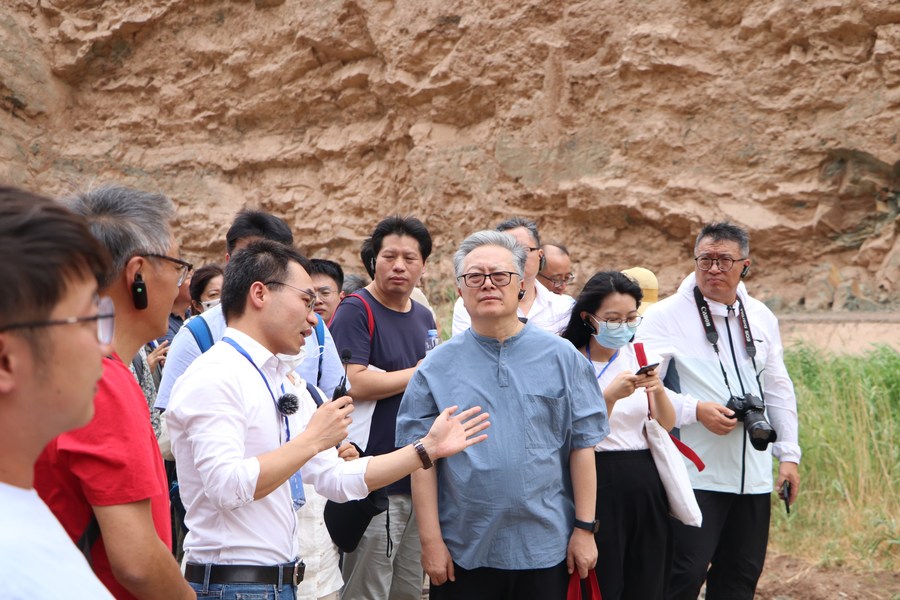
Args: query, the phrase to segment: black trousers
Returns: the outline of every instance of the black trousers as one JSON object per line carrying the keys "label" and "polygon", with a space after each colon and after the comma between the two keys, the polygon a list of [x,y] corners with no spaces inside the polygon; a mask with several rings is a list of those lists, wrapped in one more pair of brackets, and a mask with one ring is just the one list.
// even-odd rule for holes
{"label": "black trousers", "polygon": [[745,495],[695,490],[695,495],[703,515],[702,528],[689,527],[673,520],[673,528],[675,543],[673,563],[668,595],[668,600],[697,600],[703,581],[707,581],[706,600],[752,600],[765,560],[770,518],[770,494]]}
{"label": "black trousers", "polygon": [[596,453],[597,485],[596,517],[600,522],[600,528],[595,537],[598,549],[597,576],[603,600],[663,600],[668,579],[672,553],[672,539],[668,505],[664,489],[649,449],[637,451],[605,451]]}
{"label": "black trousers", "polygon": [[560,565],[544,569],[508,570],[489,568],[464,569],[454,563],[455,582],[448,581],[441,585],[430,584],[429,599],[434,600],[566,600],[569,577],[565,560]]}

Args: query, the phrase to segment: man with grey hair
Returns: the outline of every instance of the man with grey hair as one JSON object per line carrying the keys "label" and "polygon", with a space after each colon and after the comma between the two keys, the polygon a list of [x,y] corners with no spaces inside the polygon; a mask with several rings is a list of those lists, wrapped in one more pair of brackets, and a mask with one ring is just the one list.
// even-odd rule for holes
{"label": "man with grey hair", "polygon": [[[537,226],[534,221],[521,217],[513,217],[497,225],[496,230],[510,235],[526,250],[526,257],[522,281],[524,293],[518,296],[517,314],[520,320],[526,321],[553,334],[560,334],[568,323],[574,299],[569,296],[554,294],[537,280],[537,275],[545,267],[545,259]],[[466,330],[472,323],[460,297],[454,307],[452,332],[454,336]]]}
{"label": "man with grey hair", "polygon": [[[165,599],[195,598],[172,555],[168,489],[163,463],[151,425],[148,404],[127,365],[143,344],[166,333],[167,318],[179,289],[192,267],[179,257],[179,248],[169,224],[175,213],[171,201],[163,195],[117,186],[106,186],[85,193],[68,202],[71,209],[85,218],[95,238],[108,250],[112,260],[111,274],[101,286],[100,294],[111,297],[115,310],[115,331],[113,339],[114,352],[103,359],[103,371],[95,396],[95,416],[87,426],[58,436],[45,448],[35,467],[35,488],[69,534],[88,556],[98,577],[116,598]],[[50,577],[55,566],[48,565]]]}
{"label": "man with grey hair", "polygon": [[465,453],[442,461],[433,468],[412,474],[413,501],[421,538],[423,566],[431,579],[431,600],[508,598],[549,600],[565,598],[569,574],[576,569],[583,578],[596,563],[597,551],[594,541],[596,484],[593,449],[608,433],[605,405],[589,364],[569,343],[517,317],[518,300],[525,292],[524,274],[528,251],[511,236],[495,231],[479,231],[463,241],[454,258],[459,293],[472,326],[431,352],[415,372],[403,396],[397,420],[397,443],[401,445],[420,438],[444,408],[458,404],[462,408],[480,405],[491,414],[492,438]]}

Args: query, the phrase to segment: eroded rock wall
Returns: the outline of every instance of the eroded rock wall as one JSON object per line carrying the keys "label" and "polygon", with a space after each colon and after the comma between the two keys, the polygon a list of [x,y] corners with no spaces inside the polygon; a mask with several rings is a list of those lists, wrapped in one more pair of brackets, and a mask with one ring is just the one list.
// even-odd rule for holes
{"label": "eroded rock wall", "polygon": [[658,272],[664,292],[671,292],[691,266],[692,239],[704,221],[728,218],[750,228],[754,269],[747,285],[778,309],[879,308],[900,299],[900,139],[900,4],[893,0],[772,0],[533,2],[450,0],[438,2],[347,1],[3,0],[0,28],[0,179],[57,195],[97,182],[116,181],[165,192],[176,201],[185,254],[199,261],[221,258],[225,231],[235,211],[245,205],[265,207],[288,220],[308,254],[333,258],[359,273],[358,244],[382,215],[413,212],[426,221],[436,240],[425,287],[434,294],[449,288],[452,251],[465,235],[515,213],[537,218],[545,238],[565,241],[573,252],[582,281],[597,269],[644,265]]}

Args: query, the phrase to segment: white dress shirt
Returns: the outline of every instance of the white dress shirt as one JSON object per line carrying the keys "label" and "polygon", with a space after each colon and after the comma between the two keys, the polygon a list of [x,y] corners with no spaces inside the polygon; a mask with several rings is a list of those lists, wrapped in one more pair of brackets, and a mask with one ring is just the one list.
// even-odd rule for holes
{"label": "white dress shirt", "polygon": [[[519,307],[517,310],[517,316],[527,318],[529,323],[556,335],[560,334],[567,326],[575,300],[571,296],[555,294],[547,289],[539,282],[535,280],[536,297],[527,315]],[[452,329],[452,336],[463,332],[471,326],[471,319],[460,296],[454,306]]]}
{"label": "white dress shirt", "polygon": [[[167,412],[173,452],[175,456],[182,499],[187,511],[185,522],[190,530],[184,543],[186,561],[197,563],[271,565],[293,561],[298,555],[296,520],[288,481],[260,500],[253,500],[260,471],[258,456],[275,450],[286,442],[285,426],[266,385],[270,386],[276,399],[284,392],[294,393],[304,402],[311,400],[302,381],[295,387],[287,377],[291,368],[252,338],[235,329],[227,328],[224,334],[239,344],[252,359],[253,364],[228,343],[221,341],[195,360],[175,384]],[[314,485],[320,494],[338,502],[365,497],[368,493],[364,478],[368,458],[347,462],[338,458],[336,449],[330,448],[311,458],[301,469],[304,482]],[[292,438],[300,433],[308,421],[295,414],[287,418]],[[265,375],[265,383],[254,365]]]}

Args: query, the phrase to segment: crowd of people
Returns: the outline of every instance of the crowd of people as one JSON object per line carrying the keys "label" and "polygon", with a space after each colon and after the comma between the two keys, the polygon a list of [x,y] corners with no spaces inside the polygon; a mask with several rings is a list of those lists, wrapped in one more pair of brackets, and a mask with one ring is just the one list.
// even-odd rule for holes
{"label": "crowd of people", "polygon": [[[289,225],[275,215],[247,208],[236,214],[226,234],[224,262],[196,268],[181,258],[172,202],[163,195],[110,184],[58,201],[11,187],[0,190],[0,381],[0,598],[265,598],[329,600],[420,600],[426,582],[431,599],[565,599],[570,582],[596,575],[603,599],[696,599],[705,583],[707,600],[752,597],[765,560],[772,493],[793,504],[800,490],[796,397],[783,361],[777,319],[744,285],[751,263],[748,233],[734,223],[705,223],[694,241],[693,267],[674,294],[660,299],[656,277],[645,268],[600,270],[572,297],[573,259],[564,242],[542,243],[536,222],[516,216],[466,236],[452,256],[457,292],[450,338],[440,343],[438,319],[418,286],[433,248],[427,225],[413,216],[388,216],[375,223],[360,248],[362,277],[354,266],[302,255]],[[665,478],[649,448],[644,426],[651,417],[697,452],[707,467],[688,471],[703,524],[687,525],[671,517]]]}

